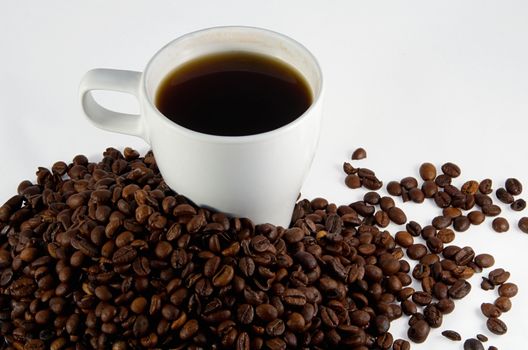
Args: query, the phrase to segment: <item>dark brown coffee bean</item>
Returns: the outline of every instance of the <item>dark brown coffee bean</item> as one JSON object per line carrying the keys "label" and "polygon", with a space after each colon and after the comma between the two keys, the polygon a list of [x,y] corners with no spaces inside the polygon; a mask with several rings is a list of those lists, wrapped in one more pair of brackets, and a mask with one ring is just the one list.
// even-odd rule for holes
{"label": "dark brown coffee bean", "polygon": [[316,268],[318,266],[317,261],[313,255],[308,252],[304,251],[299,251],[294,255],[294,259],[300,263],[306,270],[312,270]]}
{"label": "dark brown coffee bean", "polygon": [[489,318],[486,323],[488,329],[494,334],[498,335],[502,335],[506,333],[507,331],[507,327],[505,323],[501,320],[497,318]]}
{"label": "dark brown coffee bean", "polygon": [[480,225],[485,219],[485,215],[480,211],[471,211],[467,216],[471,223],[471,224],[476,225]]}
{"label": "dark brown coffee bean", "polygon": [[189,320],[184,324],[179,333],[179,335],[182,340],[186,340],[191,338],[199,329],[199,325],[197,320]]}
{"label": "dark brown coffee bean", "polygon": [[464,350],[484,350],[484,347],[480,341],[476,339],[472,338],[468,339],[464,342]]}
{"label": "dark brown coffee bean", "polygon": [[405,214],[400,208],[396,207],[391,207],[388,211],[389,218],[395,223],[399,225],[403,225],[407,222],[407,218]]}
{"label": "dark brown coffee bean", "polygon": [[521,231],[525,233],[528,233],[528,217],[521,217],[523,218],[519,219],[518,226]]}
{"label": "dark brown coffee bean", "polygon": [[343,165],[343,171],[348,175],[354,174],[357,173],[357,169],[353,167],[350,163],[346,162],[344,162]]}
{"label": "dark brown coffee bean", "polygon": [[449,289],[448,293],[451,298],[456,299],[461,299],[465,297],[471,290],[471,284],[464,280],[460,279],[455,282]]}
{"label": "dark brown coffee bean", "polygon": [[401,339],[397,339],[393,344],[393,350],[409,350],[411,349],[410,344],[408,341]]}
{"label": "dark brown coffee bean", "polygon": [[425,199],[425,195],[423,191],[417,188],[412,188],[409,192],[409,196],[412,201],[416,203],[423,203]]}
{"label": "dark brown coffee bean", "polygon": [[407,334],[410,340],[416,343],[423,343],[427,338],[429,334],[430,328],[429,324],[424,320],[419,320],[414,323],[410,327]]}
{"label": "dark brown coffee bean", "polygon": [[501,233],[507,232],[509,229],[509,224],[507,220],[505,218],[501,217],[498,217],[494,219],[492,223],[492,227],[496,232]]}
{"label": "dark brown coffee bean", "polygon": [[413,302],[419,305],[424,306],[429,305],[432,301],[432,296],[430,293],[424,292],[415,292],[412,297]]}
{"label": "dark brown coffee bean", "polygon": [[490,179],[485,179],[481,181],[479,185],[479,191],[483,194],[491,194],[492,192],[492,180]]}
{"label": "dark brown coffee bean", "polygon": [[405,248],[407,248],[411,246],[414,242],[413,236],[408,232],[406,231],[400,231],[396,233],[395,238],[396,243]]}
{"label": "dark brown coffee bean", "polygon": [[360,160],[366,158],[367,156],[366,150],[362,148],[357,148],[352,154],[351,158],[353,159],[351,160]]}
{"label": "dark brown coffee bean", "polygon": [[458,266],[459,265],[466,265],[474,259],[475,255],[475,253],[471,247],[465,247],[461,249],[455,254],[454,259]]}
{"label": "dark brown coffee bean", "polygon": [[256,315],[262,320],[266,322],[269,322],[275,320],[278,316],[278,312],[276,308],[273,305],[269,304],[261,304],[256,307],[255,310]]}
{"label": "dark brown coffee bean", "polygon": [[489,273],[488,278],[494,285],[500,285],[504,283],[509,279],[510,275],[510,273],[501,268],[499,268],[494,270]]}
{"label": "dark brown coffee bean", "polygon": [[355,174],[350,174],[352,175],[347,175],[346,179],[345,177],[345,185],[352,189],[356,189],[361,187],[361,180],[359,176]]}
{"label": "dark brown coffee bean", "polygon": [[395,202],[394,201],[391,197],[385,196],[380,198],[380,208],[384,211],[388,212],[390,209],[391,208],[395,206]]}
{"label": "dark brown coffee bean", "polygon": [[294,228],[287,229],[284,234],[284,238],[287,243],[291,244],[299,242],[304,238],[304,231],[301,229],[296,227],[292,227]]}
{"label": "dark brown coffee bean", "polygon": [[297,306],[302,306],[307,303],[306,302],[306,295],[299,290],[297,289],[290,288],[285,290],[282,296],[284,302],[290,305]]}
{"label": "dark brown coffee bean", "polygon": [[436,194],[438,192],[438,188],[437,184],[433,181],[425,181],[422,185],[421,189],[424,194],[425,198],[433,198]]}
{"label": "dark brown coffee bean", "polygon": [[514,198],[512,194],[511,194],[504,188],[498,188],[495,193],[498,199],[502,202],[506,204],[510,204],[514,202]]}
{"label": "dark brown coffee bean", "polygon": [[479,184],[477,181],[471,180],[464,183],[461,188],[461,191],[466,194],[470,194],[472,195],[476,193],[479,189]]}
{"label": "dark brown coffee bean", "polygon": [[433,197],[435,202],[437,206],[441,208],[445,208],[449,206],[451,203],[451,198],[448,193],[441,191],[443,192],[437,192]]}
{"label": "dark brown coffee bean", "polygon": [[487,342],[489,340],[488,337],[484,336],[486,335],[481,334],[477,334],[476,337],[479,341],[483,342]]}
{"label": "dark brown coffee bean", "polygon": [[455,238],[455,234],[452,229],[446,228],[438,231],[437,236],[444,244],[452,242]]}
{"label": "dark brown coffee bean", "polygon": [[501,209],[497,205],[491,204],[487,205],[482,206],[482,212],[487,216],[496,216],[500,214],[501,213]]}
{"label": "dark brown coffee bean", "polygon": [[448,314],[454,311],[455,305],[452,299],[443,299],[436,303],[436,307],[444,314]]}
{"label": "dark brown coffee bean", "polygon": [[494,265],[495,261],[493,256],[489,254],[480,254],[476,256],[475,257],[475,262],[479,267],[484,268],[488,268]]}
{"label": "dark brown coffee bean", "polygon": [[512,306],[511,300],[507,297],[501,296],[494,301],[494,305],[502,312],[509,312]]}
{"label": "dark brown coffee bean", "polygon": [[460,168],[455,164],[450,162],[443,164],[441,168],[443,173],[447,175],[452,178],[456,178],[456,177],[460,176],[461,172]]}
{"label": "dark brown coffee bean", "polygon": [[526,205],[526,201],[523,199],[516,199],[510,206],[510,208],[515,211],[521,211],[525,209],[527,204]]}
{"label": "dark brown coffee bean", "polygon": [[410,190],[417,187],[418,185],[416,178],[412,177],[406,177],[400,180],[400,185],[404,187],[406,190]]}
{"label": "dark brown coffee bean", "polygon": [[432,225],[437,229],[441,229],[446,228],[451,225],[452,220],[451,219],[451,218],[444,216],[436,216],[432,221]]}
{"label": "dark brown coffee bean", "polygon": [[518,294],[518,288],[516,284],[512,283],[503,283],[498,289],[499,295],[502,297],[506,297],[511,298]]}
{"label": "dark brown coffee bean", "polygon": [[386,188],[388,193],[393,196],[400,196],[402,193],[402,187],[399,182],[395,181],[391,181],[387,184]]}
{"label": "dark brown coffee bean", "polygon": [[482,303],[481,306],[481,311],[483,314],[484,315],[489,318],[491,317],[496,318],[501,316],[501,312],[499,308],[493,304],[489,303]]}
{"label": "dark brown coffee bean", "polygon": [[512,195],[516,196],[521,194],[523,188],[521,183],[518,179],[514,178],[508,178],[505,183],[506,190]]}
{"label": "dark brown coffee bean", "polygon": [[411,259],[415,260],[419,260],[420,259],[427,254],[427,247],[420,243],[410,245],[407,250],[407,254]]}
{"label": "dark brown coffee bean", "polygon": [[468,230],[471,224],[470,220],[465,216],[459,216],[453,220],[453,228],[458,232],[464,232]]}
{"label": "dark brown coffee bean", "polygon": [[220,269],[214,277],[213,276],[212,282],[215,287],[223,287],[229,284],[232,280],[234,276],[234,271],[233,267],[228,265],[223,265]]}
{"label": "dark brown coffee bean", "polygon": [[454,341],[461,341],[462,339],[459,333],[455,331],[451,330],[445,330],[447,331],[443,331],[441,334],[448,339]]}

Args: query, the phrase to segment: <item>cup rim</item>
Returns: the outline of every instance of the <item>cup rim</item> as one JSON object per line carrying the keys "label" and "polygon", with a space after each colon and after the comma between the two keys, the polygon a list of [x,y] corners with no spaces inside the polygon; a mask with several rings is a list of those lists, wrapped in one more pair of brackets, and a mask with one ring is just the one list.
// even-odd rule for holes
{"label": "cup rim", "polygon": [[[188,136],[199,140],[220,143],[242,143],[252,141],[260,141],[274,137],[295,127],[305,119],[320,102],[324,87],[324,81],[321,67],[315,56],[301,43],[284,34],[268,29],[252,26],[215,26],[187,33],[169,42],[157,51],[148,62],[142,76],[142,81],[141,86],[145,97],[158,118],[168,127],[176,130]],[[158,56],[169,47],[182,40],[211,31],[226,30],[237,30],[235,29],[267,33],[277,37],[301,48],[313,63],[318,75],[320,89],[313,95],[313,100],[309,107],[298,117],[292,121],[278,128],[265,132],[256,134],[239,136],[228,136],[209,134],[192,130],[182,126],[174,122],[161,113],[147,92],[147,83],[145,78],[153,63]]]}

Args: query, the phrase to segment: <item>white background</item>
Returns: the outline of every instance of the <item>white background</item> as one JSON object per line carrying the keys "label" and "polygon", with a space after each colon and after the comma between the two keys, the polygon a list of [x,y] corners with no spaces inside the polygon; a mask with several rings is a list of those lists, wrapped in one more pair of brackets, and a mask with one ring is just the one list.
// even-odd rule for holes
{"label": "white background", "polygon": [[[417,168],[423,160],[441,164],[446,161],[456,162],[462,167],[464,180],[492,177],[496,189],[510,175],[519,178],[527,186],[523,197],[528,198],[528,121],[528,2],[522,1],[277,1],[115,1],[101,0],[79,1],[4,1],[0,5],[0,203],[11,197],[21,179],[33,179],[37,166],[51,166],[55,160],[71,160],[74,155],[84,153],[95,161],[107,146],[123,147],[129,145],[144,151],[149,147],[141,140],[96,129],[81,115],[77,93],[78,84],[84,72],[96,66],[140,70],[159,47],[184,33],[210,26],[239,24],[264,27],[284,33],[304,43],[320,60],[325,75],[326,93],[324,125],[318,153],[302,191],[304,197],[324,196],[339,204],[347,204],[362,197],[362,190],[352,191],[344,186],[341,165],[356,147],[363,146],[368,150],[368,158],[357,165],[373,168],[385,182],[411,175],[417,176]],[[512,272],[511,280],[519,284],[521,293],[513,300],[514,309],[502,317],[510,329],[504,337],[490,336],[490,343],[502,349],[522,349],[521,342],[528,340],[528,281],[527,257],[528,237],[516,228],[520,215],[503,206],[503,215],[510,219],[512,229],[506,234],[493,233],[489,222],[459,234],[455,242],[459,246],[471,244],[477,252],[493,252],[498,265]],[[472,279],[474,286],[471,296],[458,303],[455,312],[445,318],[441,329],[432,331],[428,342],[412,349],[457,349],[463,346],[443,339],[440,330],[456,329],[466,338],[486,331],[485,320],[479,310],[480,302],[493,302],[497,292],[480,291],[478,275]],[[410,216],[424,225],[441,212],[431,204],[401,203]],[[104,95],[101,100],[121,110],[134,111],[136,107],[131,98]],[[396,338],[405,335],[405,317],[390,328]]]}

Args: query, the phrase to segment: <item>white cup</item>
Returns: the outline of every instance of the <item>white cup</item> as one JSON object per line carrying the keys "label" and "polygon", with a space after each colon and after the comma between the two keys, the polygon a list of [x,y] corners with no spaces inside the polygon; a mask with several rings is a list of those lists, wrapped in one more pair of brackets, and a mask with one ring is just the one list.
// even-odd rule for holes
{"label": "white cup", "polygon": [[[304,46],[290,38],[278,33],[258,28],[232,26],[211,28],[187,34],[171,42],[158,51],[148,63],[143,73],[132,71],[108,69],[95,69],[85,73],[80,86],[80,98],[84,113],[93,124],[102,129],[141,137],[151,146],[161,173],[168,185],[175,191],[188,197],[197,204],[216,209],[234,216],[251,218],[255,223],[271,223],[284,226],[289,225],[295,202],[312,162],[317,147],[321,124],[323,83],[321,70],[315,58]],[[280,59],[297,69],[306,78],[313,95],[313,102],[303,115],[292,122],[269,132],[246,136],[222,136],[205,134],[184,128],[165,117],[156,107],[154,101],[157,89],[164,78],[177,67],[197,57],[227,51],[243,51],[262,54]],[[132,115],[109,110],[98,104],[92,96],[91,90],[109,90],[130,93],[139,100],[140,114]]]}

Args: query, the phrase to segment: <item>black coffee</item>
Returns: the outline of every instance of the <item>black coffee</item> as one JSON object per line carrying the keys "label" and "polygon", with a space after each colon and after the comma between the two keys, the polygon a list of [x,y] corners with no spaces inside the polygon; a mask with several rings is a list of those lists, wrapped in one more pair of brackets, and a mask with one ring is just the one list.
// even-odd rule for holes
{"label": "black coffee", "polygon": [[238,136],[258,134],[276,129],[291,122],[303,114],[312,103],[312,93],[305,79],[296,69],[281,61],[267,56],[245,52],[230,52],[205,56],[190,61],[171,72],[161,83],[156,96],[156,106],[167,118],[184,127],[202,133],[226,136]]}

